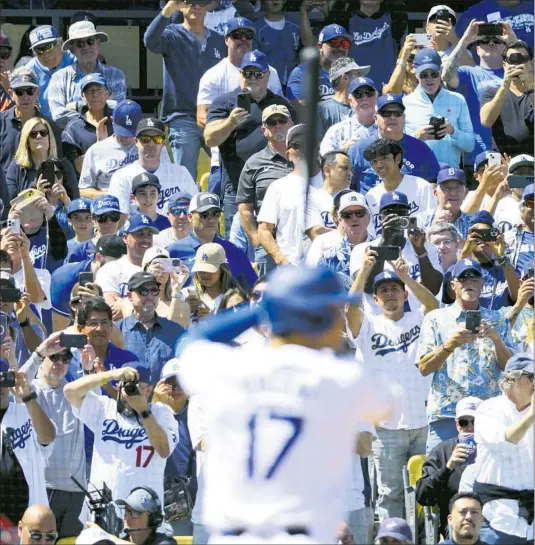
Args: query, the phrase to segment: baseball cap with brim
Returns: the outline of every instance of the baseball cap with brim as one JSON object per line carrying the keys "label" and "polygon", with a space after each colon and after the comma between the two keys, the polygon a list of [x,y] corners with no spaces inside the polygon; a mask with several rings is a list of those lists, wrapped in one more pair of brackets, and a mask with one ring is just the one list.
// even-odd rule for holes
{"label": "baseball cap with brim", "polygon": [[468,258],[464,258],[456,263],[451,276],[453,280],[454,279],[458,279],[464,272],[471,271],[477,273],[479,276],[483,276],[481,265],[476,261]]}
{"label": "baseball cap with brim", "polygon": [[416,73],[419,74],[423,71],[427,69],[432,69],[440,72],[441,63],[441,59],[438,53],[434,49],[426,48],[418,51],[414,59],[413,64],[415,68]]}
{"label": "baseball cap with brim", "polygon": [[475,158],[474,165],[474,171],[477,172],[477,171],[483,163],[488,161],[489,157],[489,152],[484,151],[484,152],[479,153]]}
{"label": "baseball cap with brim", "polygon": [[318,43],[321,44],[329,41],[335,38],[346,38],[352,40],[353,36],[343,27],[337,24],[331,24],[324,27],[320,32],[318,38]]}
{"label": "baseball cap with brim", "polygon": [[491,213],[485,210],[478,210],[472,217],[470,222],[470,226],[482,223],[487,225],[490,227],[494,227],[495,223],[495,219]]}
{"label": "baseball cap with brim", "polygon": [[143,268],[157,258],[157,257],[170,258],[170,255],[168,250],[162,247],[158,246],[153,246],[145,251],[142,261],[142,268]]}
{"label": "baseball cap with brim", "polygon": [[115,543],[113,537],[100,528],[87,528],[82,530],[76,539],[75,545],[114,545]]}
{"label": "baseball cap with brim", "polygon": [[132,292],[147,284],[154,283],[159,286],[160,284],[154,275],[148,272],[140,271],[136,273],[131,277],[128,282],[128,290]]}
{"label": "baseball cap with brim", "polygon": [[306,126],[303,124],[295,125],[288,130],[286,138],[286,143],[288,149],[294,145],[302,145],[307,137],[306,130]]}
{"label": "baseball cap with brim", "polygon": [[30,46],[32,50],[36,47],[42,45],[56,41],[60,38],[59,34],[54,26],[48,25],[41,25],[31,31],[29,36]]}
{"label": "baseball cap with brim", "polygon": [[370,214],[371,214],[369,207],[364,196],[354,191],[349,191],[341,196],[339,203],[338,212],[340,213],[349,208],[353,206],[359,206],[363,208]]}
{"label": "baseball cap with brim", "polygon": [[260,51],[255,49],[255,50],[250,51],[245,54],[240,65],[240,69],[242,71],[248,67],[253,67],[266,72],[269,68],[267,57],[264,53]]}
{"label": "baseball cap with brim", "polygon": [[129,99],[125,99],[117,104],[113,112],[113,129],[115,134],[119,136],[132,138],[136,136],[136,130],[143,116],[141,106],[136,102]]}
{"label": "baseball cap with brim", "polygon": [[12,43],[10,37],[3,33],[0,33],[0,48],[13,49]]}
{"label": "baseball cap with brim", "polygon": [[525,200],[532,199],[534,196],[534,184],[528,184],[530,185],[526,186],[523,192],[522,199]]}
{"label": "baseball cap with brim", "polygon": [[283,105],[278,105],[274,104],[265,108],[262,112],[262,123],[264,123],[271,117],[275,115],[279,115],[287,118],[288,120],[291,119],[291,115],[287,107]]}
{"label": "baseball cap with brim", "polygon": [[518,168],[525,166],[529,166],[534,167],[534,157],[530,155],[526,154],[521,154],[516,156],[510,160],[508,170],[509,174],[511,174]]}
{"label": "baseball cap with brim", "polygon": [[377,275],[374,280],[373,285],[373,289],[374,293],[376,293],[378,286],[383,283],[388,282],[395,282],[405,288],[405,284],[404,283],[395,272],[391,271],[384,271]]}
{"label": "baseball cap with brim", "polygon": [[432,7],[430,11],[427,18],[427,23],[429,23],[430,19],[434,17],[438,12],[444,10],[448,12],[449,14],[453,19],[453,24],[455,25],[457,18],[456,12],[453,9],[446,5],[439,5]]}
{"label": "baseball cap with brim", "polygon": [[440,170],[437,177],[437,184],[444,183],[451,180],[458,181],[466,185],[466,177],[464,171],[460,169],[452,168],[446,168]]}
{"label": "baseball cap with brim", "polygon": [[63,51],[67,51],[77,40],[92,37],[98,38],[103,43],[108,42],[109,37],[106,33],[97,31],[94,24],[90,21],[84,20],[75,23],[70,26],[68,32],[69,39],[64,42],[62,47]]}
{"label": "baseball cap with brim", "polygon": [[173,377],[177,377],[180,371],[181,366],[180,365],[180,358],[171,358],[163,367],[161,373],[160,380],[166,380]]}
{"label": "baseball cap with brim", "polygon": [[513,356],[508,360],[504,369],[505,373],[513,371],[522,371],[531,374],[535,374],[534,369],[534,362],[533,357],[526,353],[518,353]]}
{"label": "baseball cap with brim", "polygon": [[191,201],[192,197],[190,194],[183,192],[179,192],[174,194],[172,198],[168,200],[168,210],[177,207],[183,207],[187,201],[188,206]]}
{"label": "baseball cap with brim", "polygon": [[200,246],[196,254],[195,261],[192,268],[192,272],[202,272],[215,273],[219,270],[221,265],[227,263],[226,253],[224,249],[220,244],[214,243],[207,243]]}
{"label": "baseball cap with brim", "polygon": [[476,411],[478,407],[483,401],[477,397],[469,396],[458,401],[456,406],[455,413],[456,419],[459,419],[460,417],[467,416],[475,417]]}
{"label": "baseball cap with brim", "polygon": [[252,22],[248,19],[244,17],[237,17],[229,19],[223,28],[224,32],[224,36],[227,37],[233,32],[237,30],[243,29],[247,29],[252,31],[256,34],[256,30]]}
{"label": "baseball cap with brim", "polygon": [[358,65],[355,61],[346,57],[342,57],[339,61],[347,61],[341,66],[337,68],[334,62],[329,73],[329,79],[331,83],[343,75],[351,71],[358,71],[360,76],[365,76],[370,72],[371,65],[362,66]]}
{"label": "baseball cap with brim", "polygon": [[113,195],[106,194],[98,197],[92,202],[91,211],[92,215],[98,216],[106,213],[113,212],[120,212],[119,200]]}
{"label": "baseball cap with brim", "polygon": [[91,200],[87,198],[80,198],[72,200],[67,209],[67,217],[68,217],[75,212],[81,211],[90,213],[91,209]]}
{"label": "baseball cap with brim", "polygon": [[17,74],[10,78],[10,87],[13,89],[31,87],[38,88],[39,84],[37,76],[33,70],[29,73],[23,74]]}
{"label": "baseball cap with brim", "polygon": [[374,81],[372,79],[365,77],[356,77],[350,84],[348,90],[348,94],[352,94],[358,89],[364,87],[370,87],[376,91],[378,91]]}
{"label": "baseball cap with brim", "polygon": [[136,133],[135,132],[136,137],[147,131],[152,131],[160,133],[163,137],[165,134],[165,124],[157,118],[145,118],[140,120],[137,126]]}
{"label": "baseball cap with brim", "polygon": [[380,524],[376,538],[378,540],[388,537],[398,540],[405,543],[411,543],[413,540],[412,531],[407,523],[404,519],[394,517],[392,518],[384,519]]}
{"label": "baseball cap with brim", "polygon": [[220,199],[216,194],[209,192],[202,192],[193,196],[190,202],[189,209],[189,213],[195,212],[199,213],[216,208],[216,209],[221,210]]}
{"label": "baseball cap with brim", "polygon": [[392,206],[403,206],[409,208],[408,198],[404,193],[397,191],[391,191],[393,192],[384,193],[380,199],[380,203],[379,210],[381,211],[385,208]]}
{"label": "baseball cap with brim", "polygon": [[130,492],[130,493],[126,499],[119,499],[114,502],[119,506],[127,506],[131,509],[138,512],[147,512],[152,513],[160,511],[160,507],[153,496],[148,491],[143,488],[137,488]]}
{"label": "baseball cap with brim", "polygon": [[385,107],[389,105],[394,104],[398,105],[404,112],[405,106],[403,103],[402,97],[395,94],[390,93],[380,96],[377,100],[377,104],[376,109],[378,112]]}
{"label": "baseball cap with brim", "polygon": [[143,172],[136,175],[132,180],[132,184],[131,193],[135,196],[136,191],[142,187],[151,186],[155,187],[159,190],[161,190],[161,185],[157,176],[151,173],[147,172]]}
{"label": "baseball cap with brim", "polygon": [[99,73],[92,73],[85,76],[80,82],[80,89],[83,94],[86,87],[92,84],[100,85],[106,87],[107,87],[107,82],[103,75]]}
{"label": "baseball cap with brim", "polygon": [[159,229],[155,225],[152,219],[148,216],[144,214],[137,213],[130,216],[123,226],[122,231],[125,234],[132,234],[140,231],[146,229],[150,230],[154,234],[159,234]]}
{"label": "baseball cap with brim", "polygon": [[117,259],[121,257],[127,253],[126,245],[120,236],[111,234],[113,235],[104,235],[99,238],[96,244],[95,252],[107,257],[112,257]]}

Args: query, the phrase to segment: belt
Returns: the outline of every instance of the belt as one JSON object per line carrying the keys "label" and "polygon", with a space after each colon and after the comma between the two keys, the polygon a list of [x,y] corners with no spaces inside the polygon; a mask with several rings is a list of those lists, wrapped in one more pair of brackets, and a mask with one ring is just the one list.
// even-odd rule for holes
{"label": "belt", "polygon": [[[305,527],[301,527],[295,526],[297,527],[292,527],[280,528],[280,530],[290,535],[309,535],[308,531]],[[239,536],[250,531],[250,530],[243,528],[237,528],[233,529],[226,530],[221,532],[221,535],[226,536]],[[250,532],[254,534],[254,530]]]}

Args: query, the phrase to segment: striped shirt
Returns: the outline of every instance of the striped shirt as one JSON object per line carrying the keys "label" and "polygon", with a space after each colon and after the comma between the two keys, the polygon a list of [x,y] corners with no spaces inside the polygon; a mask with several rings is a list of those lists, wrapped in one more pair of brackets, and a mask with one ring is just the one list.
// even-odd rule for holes
{"label": "striped shirt", "polygon": [[[461,211],[460,215],[453,223],[461,235],[464,240],[466,240],[468,236],[468,232],[471,225],[472,215]],[[424,230],[427,230],[434,222],[435,217],[438,210],[439,209],[435,209],[431,211],[424,211],[420,217]]]}
{"label": "striped shirt", "polygon": [[321,143],[320,152],[322,156],[329,152],[342,149],[343,144],[351,140],[354,142],[358,140],[373,136],[374,137],[378,135],[377,126],[374,122],[371,126],[363,126],[357,119],[355,115],[341,121],[330,127],[326,132]]}
{"label": "striped shirt", "polygon": [[[69,121],[78,117],[79,115],[78,110],[72,110],[65,108],[69,103],[74,102],[81,101],[82,97],[80,87],[80,82],[86,74],[83,73],[79,70],[77,60],[72,65],[65,67],[54,74],[51,79],[48,90],[48,101],[53,120],[64,129]],[[126,98],[126,81],[124,72],[117,68],[103,64],[98,60],[95,72],[101,73],[107,82],[107,87],[110,93],[110,99],[107,104],[112,108],[116,105],[114,101],[118,102]]]}

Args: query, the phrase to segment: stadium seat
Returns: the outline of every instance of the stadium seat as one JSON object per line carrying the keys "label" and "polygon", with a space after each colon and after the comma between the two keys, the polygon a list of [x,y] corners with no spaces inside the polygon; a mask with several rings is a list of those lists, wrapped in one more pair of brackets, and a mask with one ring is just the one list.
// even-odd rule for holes
{"label": "stadium seat", "polygon": [[77,537],[76,536],[74,537],[67,537],[61,538],[57,540],[56,545],[74,545]]}
{"label": "stadium seat", "polygon": [[[198,159],[197,172],[197,180],[201,185],[204,175],[209,175],[211,167],[211,157],[206,153],[204,149],[201,148]],[[206,187],[208,187],[208,178],[206,178]],[[203,189],[204,192],[208,189]]]}
{"label": "stadium seat", "polygon": [[209,173],[204,173],[199,179],[199,183],[200,191],[202,191],[203,192],[208,191],[208,185]]}
{"label": "stadium seat", "polygon": [[174,536],[174,539],[178,545],[192,545],[193,541],[193,536]]}

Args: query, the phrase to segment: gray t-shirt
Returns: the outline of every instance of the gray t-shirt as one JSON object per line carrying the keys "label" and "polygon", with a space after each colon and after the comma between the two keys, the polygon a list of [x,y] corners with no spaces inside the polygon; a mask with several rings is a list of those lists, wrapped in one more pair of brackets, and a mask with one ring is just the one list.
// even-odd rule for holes
{"label": "gray t-shirt", "polygon": [[351,106],[340,102],[333,98],[331,98],[320,103],[318,107],[318,137],[321,141],[329,128],[335,124],[351,116],[352,112]]}
{"label": "gray t-shirt", "polygon": [[65,397],[63,391],[65,381],[57,388],[52,388],[44,383],[39,379],[35,379],[32,384],[37,395],[37,400],[41,408],[53,422],[56,428],[56,438],[53,451],[45,466],[45,479],[47,488],[73,492],[81,491],[71,479],[70,475],[74,476],[82,485],[86,486],[86,458],[84,444],[84,424],[72,413],[72,407]]}

